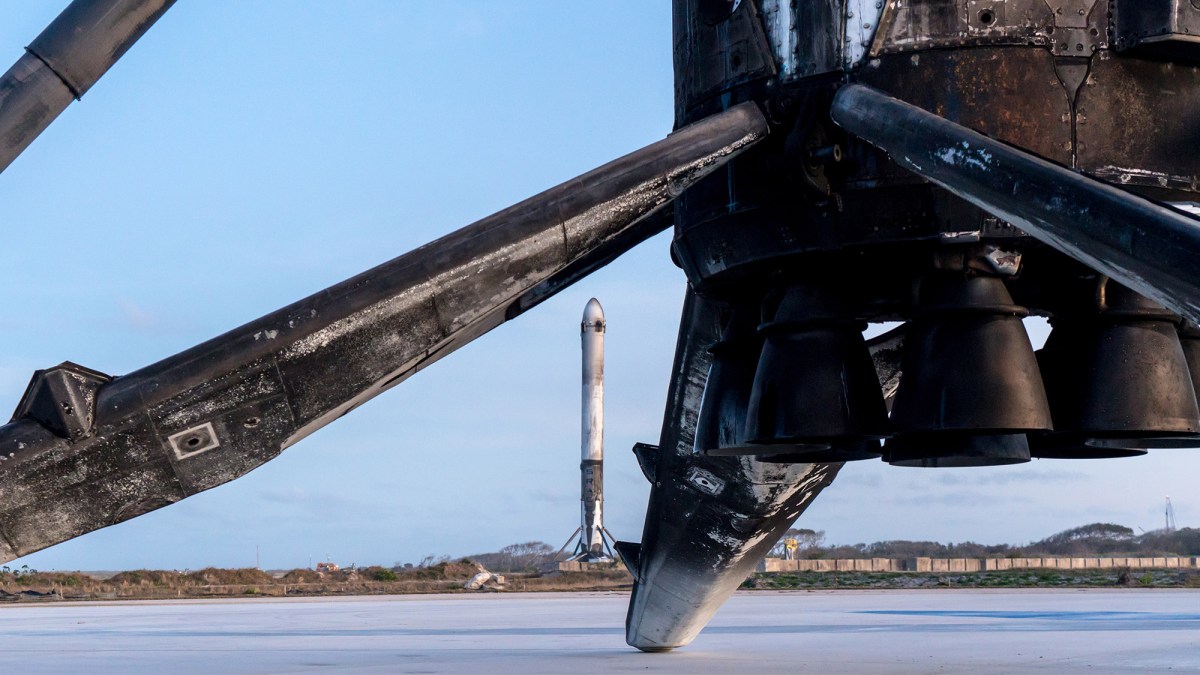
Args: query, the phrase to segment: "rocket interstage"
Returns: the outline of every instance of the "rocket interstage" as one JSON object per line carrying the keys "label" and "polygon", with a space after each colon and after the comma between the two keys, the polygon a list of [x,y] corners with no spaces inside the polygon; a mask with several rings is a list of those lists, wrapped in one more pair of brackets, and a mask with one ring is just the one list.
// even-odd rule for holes
{"label": "rocket interstage", "polygon": [[594,297],[585,306],[581,326],[582,376],[581,386],[581,523],[576,532],[579,536],[571,561],[607,562],[615,559],[610,543],[612,539],[603,526],[603,442],[604,420],[604,343],[606,323],[602,306]]}

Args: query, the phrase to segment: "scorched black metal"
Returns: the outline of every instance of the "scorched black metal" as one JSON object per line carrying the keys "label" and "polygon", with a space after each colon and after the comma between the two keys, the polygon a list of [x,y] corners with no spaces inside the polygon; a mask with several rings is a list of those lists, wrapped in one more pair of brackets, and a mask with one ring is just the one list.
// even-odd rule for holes
{"label": "scorched black metal", "polygon": [[[659,444],[638,443],[633,452],[652,487],[642,541],[615,547],[636,579],[627,622],[628,643],[656,652],[686,645],[846,461],[877,457],[901,467],[994,466],[1047,457],[1074,459],[1140,455],[1149,448],[1200,445],[1197,343],[1200,293],[1200,181],[1200,3],[1162,0],[673,0],[676,133],[657,143],[225,335],[117,379],[68,363],[36,374],[12,422],[0,431],[0,551],[3,561],[159,507],[240,476],[359,404],[673,224],[672,256],[689,281]],[[151,0],[76,0],[0,81],[0,168],[7,165],[70,101],[84,92],[171,3]],[[1037,354],[1020,322],[1030,315],[1048,317],[1055,330]],[[868,343],[861,331],[883,321],[904,325]]]}

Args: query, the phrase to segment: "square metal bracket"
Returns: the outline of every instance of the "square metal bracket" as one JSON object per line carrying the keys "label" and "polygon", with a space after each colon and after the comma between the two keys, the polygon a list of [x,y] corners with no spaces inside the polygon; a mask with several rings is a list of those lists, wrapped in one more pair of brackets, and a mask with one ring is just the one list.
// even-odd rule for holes
{"label": "square metal bracket", "polygon": [[207,423],[187,429],[169,436],[168,441],[177,459],[183,460],[220,447],[220,443],[212,423]]}

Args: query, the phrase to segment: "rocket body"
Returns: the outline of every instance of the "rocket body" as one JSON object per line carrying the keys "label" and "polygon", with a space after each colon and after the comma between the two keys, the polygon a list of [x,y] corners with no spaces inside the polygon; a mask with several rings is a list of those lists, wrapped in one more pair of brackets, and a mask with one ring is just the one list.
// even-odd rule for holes
{"label": "rocket body", "polygon": [[599,302],[594,297],[586,305],[581,326],[582,372],[581,482],[582,542],[589,558],[607,558],[604,548],[602,514],[603,500],[603,438],[604,416],[604,341],[606,326],[603,310]]}

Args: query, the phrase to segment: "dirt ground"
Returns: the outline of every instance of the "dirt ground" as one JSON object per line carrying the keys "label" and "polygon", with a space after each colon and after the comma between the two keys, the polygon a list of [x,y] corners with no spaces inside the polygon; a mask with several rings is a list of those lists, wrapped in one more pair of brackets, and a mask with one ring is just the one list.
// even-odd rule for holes
{"label": "dirt ground", "polygon": [[[76,600],[201,598],[262,596],[277,597],[376,595],[471,592],[464,589],[464,584],[481,570],[474,563],[450,562],[424,567],[397,570],[381,567],[368,567],[322,574],[305,568],[274,575],[257,569],[225,569],[209,568],[194,572],[151,570],[128,571],[102,578],[79,572],[52,572],[16,571],[0,572],[0,602]],[[597,571],[546,575],[526,574],[506,575],[503,585],[487,584],[482,591],[577,591],[629,589],[633,582],[623,568]]]}

